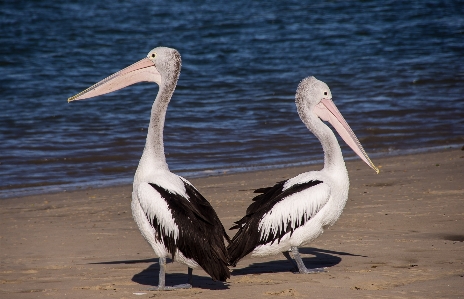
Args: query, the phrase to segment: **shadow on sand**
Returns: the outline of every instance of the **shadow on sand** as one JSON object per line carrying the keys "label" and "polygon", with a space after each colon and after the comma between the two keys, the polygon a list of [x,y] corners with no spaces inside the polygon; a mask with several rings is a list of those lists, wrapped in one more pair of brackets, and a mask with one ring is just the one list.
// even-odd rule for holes
{"label": "shadow on sand", "polygon": [[[353,256],[368,257],[366,256],[344,252],[340,252],[315,248],[299,248],[300,254],[305,255],[313,255],[313,257],[304,257],[302,258],[307,268],[331,267],[340,263],[342,259],[340,256]],[[259,263],[253,263],[246,267],[241,269],[232,269],[231,274],[232,276],[252,274],[269,273],[292,272],[294,267],[281,255],[276,255],[276,260]],[[154,287],[158,285],[159,264],[157,258],[151,259],[127,260],[100,262],[89,264],[125,264],[148,263],[152,264],[145,269],[132,277],[132,281],[140,284]],[[215,290],[229,289],[228,283],[213,281],[210,277],[200,276],[193,274],[193,287],[197,288]],[[186,273],[168,273],[166,275],[166,285],[174,285],[186,283],[188,278]]]}
{"label": "shadow on sand", "polygon": [[[151,264],[147,268],[136,274],[132,278],[133,281],[142,285],[146,285],[152,287],[158,286],[159,274],[159,267],[158,258],[154,258],[152,259],[128,260],[113,261],[90,263],[91,264],[105,264],[109,265],[114,264],[126,264],[149,263]],[[209,277],[195,275],[195,270],[193,270],[192,283],[194,288],[208,289],[213,290],[220,290],[229,288],[228,284],[220,281],[214,281]],[[188,277],[187,273],[174,273],[167,272],[165,277],[167,286],[169,286],[187,283]],[[167,263],[171,263],[171,260],[167,258]],[[187,271],[187,267],[184,269]]]}
{"label": "shadow on sand", "polygon": [[[333,266],[339,264],[342,259],[340,256],[348,255],[349,256],[357,256],[366,257],[366,256],[348,253],[315,248],[298,248],[301,255],[313,255],[313,257],[302,257],[302,259],[308,269],[324,267],[328,268]],[[294,271],[293,265],[282,255],[275,255],[276,261],[268,261],[260,263],[253,263],[246,267],[241,269],[232,269],[231,276],[252,274],[269,273],[292,272]]]}

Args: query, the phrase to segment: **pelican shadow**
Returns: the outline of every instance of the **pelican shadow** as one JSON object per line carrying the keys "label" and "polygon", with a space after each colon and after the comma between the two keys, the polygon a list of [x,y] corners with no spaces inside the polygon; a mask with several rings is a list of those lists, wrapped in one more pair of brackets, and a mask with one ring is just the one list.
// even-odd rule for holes
{"label": "pelican shadow", "polygon": [[[150,266],[139,273],[133,276],[132,281],[144,285],[152,286],[154,287],[158,286],[159,272],[160,268],[158,262],[157,262],[150,265]],[[215,290],[220,290],[229,288],[227,284],[223,282],[218,281],[214,281],[211,277],[200,276],[193,274],[192,277],[192,286],[195,288]],[[185,283],[188,279],[188,275],[183,273],[175,273],[169,272],[166,276],[166,285],[177,285]]]}
{"label": "pelican shadow", "polygon": [[[299,248],[300,254],[304,254],[313,255],[313,257],[304,257],[302,259],[308,269],[325,267],[329,268],[340,263],[342,259],[340,256],[353,256],[366,257],[368,256],[359,255],[345,252],[341,252],[322,249],[308,247],[306,248]],[[253,263],[246,267],[241,269],[233,269],[231,275],[244,275],[251,274],[270,273],[293,272],[294,269],[290,263],[281,255],[282,259],[278,260],[259,263]]]}
{"label": "pelican shadow", "polygon": [[[152,264],[146,268],[132,277],[132,281],[133,281],[139,284],[154,287],[158,286],[159,272],[160,268],[159,266],[159,258],[154,258],[150,259],[112,261],[89,263],[90,264],[104,264],[108,265],[115,264],[127,264],[148,263]],[[200,276],[193,274],[193,287],[197,288],[215,290],[229,289],[228,285],[222,282],[213,280],[209,277]],[[169,272],[166,276],[166,285],[176,285],[185,283],[188,278],[188,273],[175,273]],[[166,263],[172,262],[169,258]]]}

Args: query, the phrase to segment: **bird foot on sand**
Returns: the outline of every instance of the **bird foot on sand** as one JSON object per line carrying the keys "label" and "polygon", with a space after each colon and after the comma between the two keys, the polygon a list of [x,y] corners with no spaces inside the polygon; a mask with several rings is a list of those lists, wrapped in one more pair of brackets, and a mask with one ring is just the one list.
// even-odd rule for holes
{"label": "bird foot on sand", "polygon": [[307,269],[308,268],[300,269],[294,269],[293,273],[298,274],[313,274],[325,272],[328,272],[326,268],[324,266],[323,268],[319,268]]}
{"label": "bird foot on sand", "polygon": [[188,289],[192,288],[192,285],[190,284],[179,284],[181,285],[167,286],[159,286],[147,289],[149,290],[147,291],[169,291],[181,289]]}

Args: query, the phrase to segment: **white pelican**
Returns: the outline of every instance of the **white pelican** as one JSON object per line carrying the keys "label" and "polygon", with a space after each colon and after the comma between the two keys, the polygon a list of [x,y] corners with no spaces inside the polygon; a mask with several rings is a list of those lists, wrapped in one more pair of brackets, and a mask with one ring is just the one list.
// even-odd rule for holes
{"label": "white pelican", "polygon": [[[300,118],[310,131],[318,138],[322,145],[324,153],[324,166],[322,170],[306,172],[285,181],[279,182],[272,187],[258,189],[254,193],[262,193],[253,199],[253,203],[247,208],[246,215],[235,224],[231,229],[239,229],[228,246],[229,259],[230,265],[235,266],[240,259],[250,253],[254,256],[264,256],[277,254],[282,252],[287,259],[298,268],[299,273],[314,273],[324,271],[324,268],[310,269],[306,268],[299,254],[298,247],[308,243],[315,239],[322,233],[324,229],[334,224],[342,212],[348,198],[349,182],[348,174],[339,144],[333,132],[322,120],[330,122],[347,144],[372,168],[378,173],[379,171],[370,160],[357,138],[333,102],[331,91],[325,83],[313,77],[308,77],[301,81],[296,92],[296,105]],[[290,258],[289,251],[293,256],[295,262]]]}
{"label": "white pelican", "polygon": [[[215,280],[225,281],[230,275],[228,264],[227,252],[224,242],[224,238],[230,241],[216,213],[208,201],[185,179],[169,171],[164,152],[163,133],[166,111],[179,77],[181,66],[181,57],[177,50],[163,47],[159,47],[150,51],[147,57],[97,83],[80,93],[68,99],[68,102],[93,97],[111,92],[141,81],[156,82],[159,86],[159,91],[152,107],[146,142],[144,150],[134,177],[131,208],[133,217],[143,236],[152,247],[159,259],[160,268],[159,279],[159,285],[152,290],[169,290],[183,288],[191,288],[192,268],[200,266]],[[165,286],[165,273],[166,259],[170,255],[173,260],[188,265],[188,283],[174,286]]]}

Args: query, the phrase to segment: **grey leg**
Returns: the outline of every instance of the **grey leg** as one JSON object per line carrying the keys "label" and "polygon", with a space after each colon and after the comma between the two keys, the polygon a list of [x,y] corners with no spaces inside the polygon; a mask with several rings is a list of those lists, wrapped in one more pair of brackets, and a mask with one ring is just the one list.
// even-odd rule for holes
{"label": "grey leg", "polygon": [[191,288],[192,282],[192,275],[193,269],[189,267],[188,268],[188,283],[190,286]]}
{"label": "grey leg", "polygon": [[159,282],[158,287],[150,288],[149,291],[164,291],[180,289],[188,289],[192,287],[191,283],[192,279],[192,269],[188,267],[188,282],[187,284],[183,284],[172,286],[166,286],[165,283],[165,278],[166,258],[164,257],[160,257],[159,260],[160,269],[159,276]]}
{"label": "grey leg", "polygon": [[304,274],[310,274],[324,272],[326,271],[325,268],[321,268],[307,269],[304,264],[302,260],[297,247],[292,247],[291,249],[293,257],[296,262],[299,272],[299,273]]}
{"label": "grey leg", "polygon": [[165,288],[165,278],[166,262],[166,258],[164,257],[160,257],[159,260],[160,271],[159,272],[159,280],[158,289],[162,290],[163,289]]}
{"label": "grey leg", "polygon": [[287,259],[293,266],[293,270],[291,271],[296,272],[300,271],[298,269],[298,268],[297,264],[295,262],[291,257],[288,251],[284,251],[286,252],[283,252],[283,254]]}

